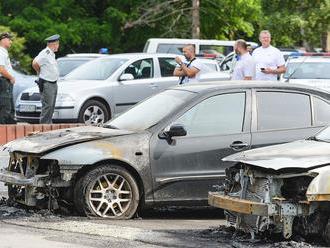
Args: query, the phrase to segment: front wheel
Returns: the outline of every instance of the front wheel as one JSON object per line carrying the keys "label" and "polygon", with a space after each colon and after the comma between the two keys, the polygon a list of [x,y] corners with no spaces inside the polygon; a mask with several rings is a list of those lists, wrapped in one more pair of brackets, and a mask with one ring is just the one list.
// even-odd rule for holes
{"label": "front wheel", "polygon": [[82,107],[79,114],[78,121],[87,125],[95,125],[102,124],[108,120],[110,119],[110,112],[109,114],[107,108],[103,103],[96,100],[88,100]]}
{"label": "front wheel", "polygon": [[90,171],[78,180],[74,189],[74,200],[77,210],[82,214],[115,219],[127,219],[132,218],[137,210],[139,203],[139,191],[137,183],[130,173],[125,169],[116,165],[103,165]]}

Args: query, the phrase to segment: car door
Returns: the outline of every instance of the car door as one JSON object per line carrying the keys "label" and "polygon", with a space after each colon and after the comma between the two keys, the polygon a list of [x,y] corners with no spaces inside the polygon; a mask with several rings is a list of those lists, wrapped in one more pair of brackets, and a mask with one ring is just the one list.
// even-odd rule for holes
{"label": "car door", "polygon": [[158,57],[158,65],[160,77],[154,82],[157,84],[159,91],[169,88],[169,87],[177,85],[179,81],[179,77],[173,76],[173,73],[177,64],[174,57]]}
{"label": "car door", "polygon": [[160,138],[155,134],[151,140],[151,168],[153,177],[154,199],[156,202],[177,201],[175,202],[198,200],[207,200],[207,191],[214,189],[213,186],[220,183],[220,178],[224,176],[224,172],[226,165],[220,159],[237,151],[248,149],[250,145],[251,136],[250,131],[250,90],[241,90],[243,91],[230,92],[214,95],[200,101],[188,110],[184,111],[179,117],[174,119],[165,129],[174,124],[178,124],[183,125],[187,132],[186,136],[173,138],[173,142],[169,143],[165,140]]}
{"label": "car door", "polygon": [[120,80],[120,75],[119,79],[119,84],[115,87],[114,92],[115,101],[116,107],[116,113],[120,113],[130,107],[142,100],[148,97],[156,92],[155,89],[156,87],[154,83],[154,63],[153,58],[146,58],[144,59],[136,60],[124,69],[121,75],[127,74],[131,75],[132,79],[128,80]]}
{"label": "car door", "polygon": [[312,117],[311,96],[305,93],[279,90],[257,90],[254,92],[255,110],[252,119],[252,148],[288,142],[306,138],[313,135],[322,128],[322,125],[313,125]]}

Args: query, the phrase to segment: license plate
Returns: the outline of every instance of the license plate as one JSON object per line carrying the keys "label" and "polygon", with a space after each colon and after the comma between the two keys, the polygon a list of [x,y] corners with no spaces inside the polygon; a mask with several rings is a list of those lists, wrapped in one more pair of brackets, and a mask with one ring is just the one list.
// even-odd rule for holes
{"label": "license plate", "polygon": [[19,108],[20,112],[35,112],[36,110],[36,106],[34,105],[20,105]]}

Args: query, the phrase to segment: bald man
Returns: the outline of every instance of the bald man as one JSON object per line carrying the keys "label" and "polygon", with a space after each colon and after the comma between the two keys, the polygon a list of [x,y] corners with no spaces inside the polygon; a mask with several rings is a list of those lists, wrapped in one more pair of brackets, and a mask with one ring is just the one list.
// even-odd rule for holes
{"label": "bald man", "polygon": [[195,53],[195,46],[193,45],[188,45],[183,48],[183,54],[186,60],[187,61],[182,61],[182,60],[179,56],[175,58],[176,61],[178,65],[175,69],[173,73],[174,77],[175,76],[181,77],[180,78],[179,84],[184,84],[192,82],[198,82],[199,78],[199,76],[203,73],[207,72],[208,69],[196,58]]}

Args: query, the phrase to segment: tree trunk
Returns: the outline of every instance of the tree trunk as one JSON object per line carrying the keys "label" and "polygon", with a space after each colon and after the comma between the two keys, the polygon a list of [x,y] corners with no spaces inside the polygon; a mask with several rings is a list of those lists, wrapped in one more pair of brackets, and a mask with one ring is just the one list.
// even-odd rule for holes
{"label": "tree trunk", "polygon": [[200,37],[200,17],[199,13],[200,9],[200,0],[192,0],[193,9],[192,12],[192,38],[195,39],[199,39]]}

